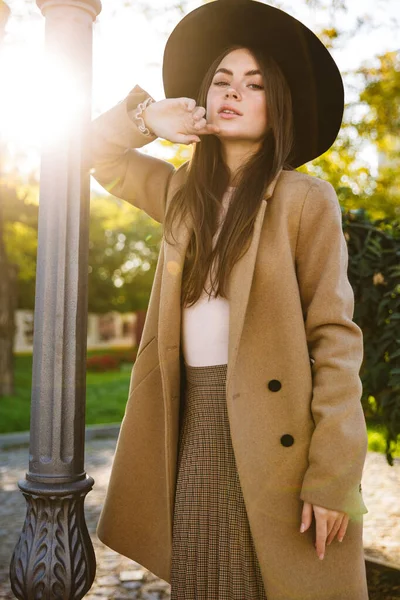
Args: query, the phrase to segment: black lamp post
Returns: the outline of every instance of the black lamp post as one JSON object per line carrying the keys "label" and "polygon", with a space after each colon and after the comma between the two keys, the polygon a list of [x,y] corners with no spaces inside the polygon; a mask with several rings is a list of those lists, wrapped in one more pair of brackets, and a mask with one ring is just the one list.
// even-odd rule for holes
{"label": "black lamp post", "polygon": [[[29,471],[19,485],[27,503],[26,519],[10,564],[10,578],[12,590],[17,598],[27,600],[81,599],[92,586],[96,568],[95,556],[84,518],[84,498],[95,482],[84,470],[87,314],[88,234],[89,230],[90,166],[87,162],[91,113],[92,47],[92,23],[101,10],[100,0],[36,0],[46,20],[46,57],[54,62],[54,72],[46,74],[51,98],[48,108],[58,110],[60,124],[68,116],[68,126],[62,127],[55,138],[43,141],[41,165],[38,249],[34,325],[30,452]],[[56,78],[58,64],[60,72],[69,72],[73,77],[68,85],[76,85],[77,92],[69,95],[73,101],[69,107],[61,102],[63,93]]]}

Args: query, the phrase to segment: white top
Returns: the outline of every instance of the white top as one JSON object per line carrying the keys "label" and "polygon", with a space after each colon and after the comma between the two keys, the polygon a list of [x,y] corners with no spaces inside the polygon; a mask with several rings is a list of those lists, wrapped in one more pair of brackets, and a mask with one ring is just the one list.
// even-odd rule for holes
{"label": "white top", "polygon": [[[211,296],[203,290],[200,298],[195,304],[189,307],[184,307],[182,311],[182,318],[181,337],[183,356],[187,365],[194,366],[204,366],[228,363],[229,311],[229,303],[226,298]],[[233,187],[228,187],[222,199],[222,205],[218,228],[213,239],[213,247],[215,246],[232,193]],[[210,292],[210,271],[209,271],[205,288]]]}

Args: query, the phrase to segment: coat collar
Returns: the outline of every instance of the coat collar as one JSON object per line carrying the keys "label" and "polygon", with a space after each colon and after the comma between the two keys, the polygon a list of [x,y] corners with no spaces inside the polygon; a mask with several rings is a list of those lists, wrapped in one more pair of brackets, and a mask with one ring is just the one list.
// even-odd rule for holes
{"label": "coat collar", "polygon": [[[169,244],[164,240],[163,248],[164,254],[164,265],[161,284],[160,297],[159,329],[158,333],[159,339],[160,358],[168,363],[170,356],[167,350],[180,348],[182,315],[181,314],[181,294],[182,274],[186,252],[193,229],[193,225],[188,216],[185,226],[180,227],[174,234],[176,241],[175,246]],[[248,250],[234,266],[231,273],[228,286],[228,292],[230,300],[230,318],[228,351],[227,388],[229,392],[229,384],[237,356],[251,287],[261,231],[268,199],[272,196],[281,173],[281,169],[268,187],[260,204],[255,221],[251,242]]]}

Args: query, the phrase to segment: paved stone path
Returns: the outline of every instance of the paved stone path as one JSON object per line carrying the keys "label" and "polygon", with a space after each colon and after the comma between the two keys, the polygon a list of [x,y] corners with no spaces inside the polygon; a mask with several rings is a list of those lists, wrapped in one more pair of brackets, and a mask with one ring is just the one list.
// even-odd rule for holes
{"label": "paved stone path", "polygon": [[[95,479],[95,488],[87,495],[85,503],[87,524],[94,544],[97,560],[97,573],[95,581],[90,591],[85,597],[89,600],[120,600],[128,598],[132,600],[158,600],[170,598],[170,585],[158,578],[138,564],[110,550],[96,538],[95,529],[106,488],[115,447],[115,439],[97,439],[86,443],[86,472]],[[370,512],[364,516],[364,545],[366,557],[375,558],[392,562],[400,568],[400,459],[396,459],[393,468],[388,465],[384,456],[378,453],[368,452],[362,483],[364,500]],[[1,453],[0,460],[0,600],[10,600],[14,599],[8,580],[8,572],[11,555],[20,533],[25,517],[25,501],[17,485],[17,481],[24,478],[28,463],[28,448],[15,448]]]}

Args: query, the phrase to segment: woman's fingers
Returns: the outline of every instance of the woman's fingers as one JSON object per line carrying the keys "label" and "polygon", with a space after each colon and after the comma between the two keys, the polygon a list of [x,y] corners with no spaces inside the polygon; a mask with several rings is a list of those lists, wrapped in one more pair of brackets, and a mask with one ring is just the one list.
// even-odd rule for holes
{"label": "woman's fingers", "polygon": [[325,552],[325,546],[327,534],[327,530],[328,526],[326,516],[320,513],[314,513],[316,517],[316,549],[318,557],[322,560],[324,556]]}
{"label": "woman's fingers", "polygon": [[341,542],[346,532],[349,521],[349,517],[348,514],[345,514],[340,526],[337,537],[338,541]]}
{"label": "woman's fingers", "polygon": [[349,518],[347,514],[342,512],[332,510],[317,506],[314,506],[314,512],[316,520],[316,548],[319,558],[323,558],[325,551],[325,546],[330,544],[337,532],[338,532],[338,541],[342,540],[348,524]]}
{"label": "woman's fingers", "polygon": [[198,121],[203,118],[206,112],[206,110],[205,108],[200,106],[195,109],[192,114],[194,120],[197,121]]}
{"label": "woman's fingers", "polygon": [[199,137],[197,136],[186,134],[178,134],[177,133],[175,142],[185,144],[189,144],[195,142],[199,142],[201,141]]}
{"label": "woman's fingers", "polygon": [[199,136],[200,135],[214,134],[219,132],[221,130],[218,126],[211,124],[207,124],[199,129],[192,127],[193,133],[179,133],[176,135],[176,139],[173,140],[179,143],[189,144],[193,142],[200,142],[201,140]]}
{"label": "woman's fingers", "polygon": [[342,519],[338,518],[333,524],[331,531],[329,533],[327,540],[327,545],[330,545],[334,538],[336,534],[339,530],[342,523],[344,516]]}
{"label": "woman's fingers", "polygon": [[[177,104],[173,107],[178,111],[174,113],[180,121],[176,133],[170,135],[169,131],[167,136],[171,141],[179,143],[188,144],[201,141],[200,135],[206,135],[220,133],[220,127],[213,124],[207,123],[206,116],[206,108],[201,106],[197,106],[195,99],[183,97],[179,99]],[[184,113],[181,112],[183,107]]]}
{"label": "woman's fingers", "polygon": [[196,129],[195,130],[200,133],[212,133],[219,132],[220,130],[219,126],[207,123],[206,114],[206,108],[201,106],[196,106],[192,112],[191,117],[192,120],[189,127]]}
{"label": "woman's fingers", "polygon": [[313,508],[312,504],[305,501],[304,501],[303,505],[301,521],[302,526],[300,528],[300,532],[302,533],[307,530],[310,526],[312,522]]}
{"label": "woman's fingers", "polygon": [[196,123],[193,127],[194,131],[199,134],[208,134],[219,133],[220,131],[220,127],[216,125],[208,123],[207,124],[203,118],[202,120]]}
{"label": "woman's fingers", "polygon": [[204,118],[205,109],[201,108],[197,110],[192,116],[192,120],[188,125],[189,130],[200,134],[204,134],[217,133],[220,131],[220,127],[213,124],[207,123],[205,116]]}
{"label": "woman's fingers", "polygon": [[299,531],[304,531],[308,529],[311,523],[312,517],[312,513],[314,513],[316,524],[316,538],[315,545],[318,557],[322,560],[325,556],[326,545],[330,545],[336,534],[339,541],[342,541],[348,526],[349,516],[345,513],[328,509],[306,502],[303,505],[301,521],[304,526]]}
{"label": "woman's fingers", "polygon": [[220,127],[207,123],[206,114],[206,108],[201,106],[197,106],[194,98],[181,97],[179,98],[165,99],[151,104],[148,108],[149,112],[145,115],[148,120],[148,125],[157,135],[173,143],[179,143],[188,144],[201,141],[200,135],[214,134],[219,133]]}
{"label": "woman's fingers", "polygon": [[182,98],[183,105],[186,109],[188,111],[192,111],[194,110],[196,106],[196,102],[194,99],[188,98]]}
{"label": "woman's fingers", "polygon": [[196,121],[194,121],[193,127],[198,130],[202,129],[203,128],[207,125],[206,119],[203,117]]}

